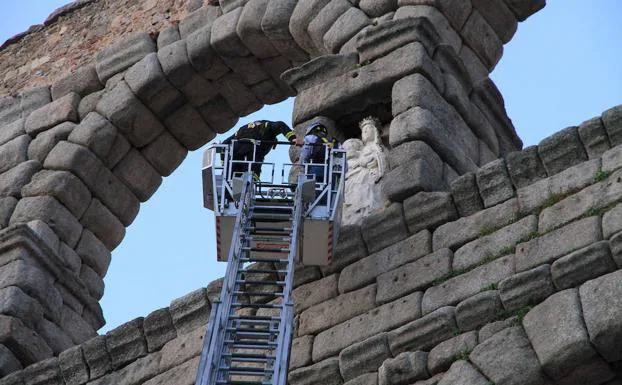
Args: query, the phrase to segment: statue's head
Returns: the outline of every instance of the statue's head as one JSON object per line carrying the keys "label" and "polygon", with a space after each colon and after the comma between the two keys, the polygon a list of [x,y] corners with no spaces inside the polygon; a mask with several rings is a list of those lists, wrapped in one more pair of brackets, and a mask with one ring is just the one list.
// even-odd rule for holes
{"label": "statue's head", "polygon": [[367,117],[360,122],[359,126],[361,130],[361,140],[365,143],[380,143],[380,136],[379,132],[378,127],[380,123],[376,118],[372,117]]}
{"label": "statue's head", "polygon": [[347,159],[351,159],[356,156],[357,152],[361,150],[363,147],[363,143],[361,140],[357,139],[347,139],[343,144],[343,148],[345,149],[346,153],[346,157]]}

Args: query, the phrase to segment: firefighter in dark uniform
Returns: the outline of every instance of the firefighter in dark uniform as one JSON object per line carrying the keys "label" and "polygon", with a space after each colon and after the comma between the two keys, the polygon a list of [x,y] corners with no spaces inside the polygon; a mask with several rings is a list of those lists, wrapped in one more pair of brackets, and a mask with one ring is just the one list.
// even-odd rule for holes
{"label": "firefighter in dark uniform", "polygon": [[[286,123],[279,121],[276,122],[263,120],[252,122],[240,127],[236,133],[223,141],[224,144],[231,144],[233,140],[236,140],[232,153],[233,160],[238,161],[253,161],[254,154],[254,162],[251,167],[253,173],[253,177],[258,180],[261,173],[261,164],[268,153],[275,148],[278,135],[282,134],[293,145],[302,145],[301,141],[297,139],[295,134]],[[248,168],[247,164],[234,162],[232,166],[232,172],[246,172]],[[258,146],[252,141],[259,141]],[[246,141],[243,139],[250,139]]]}

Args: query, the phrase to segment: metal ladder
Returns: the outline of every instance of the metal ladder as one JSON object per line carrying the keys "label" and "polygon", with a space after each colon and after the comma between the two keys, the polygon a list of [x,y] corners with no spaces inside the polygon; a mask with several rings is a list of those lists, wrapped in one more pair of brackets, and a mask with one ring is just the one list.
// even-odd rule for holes
{"label": "metal ladder", "polygon": [[[236,219],[225,278],[219,301],[213,302],[209,323],[209,330],[205,340],[195,385],[286,385],[287,372],[293,325],[294,311],[291,297],[294,267],[300,239],[303,211],[302,178],[293,197],[281,199],[259,199],[255,193],[255,187],[250,173],[245,173],[239,201],[240,209]],[[247,265],[256,262],[272,263],[274,268],[246,269]],[[271,280],[256,279],[258,274],[268,274],[272,276]],[[267,242],[274,247],[257,247],[260,242]]]}

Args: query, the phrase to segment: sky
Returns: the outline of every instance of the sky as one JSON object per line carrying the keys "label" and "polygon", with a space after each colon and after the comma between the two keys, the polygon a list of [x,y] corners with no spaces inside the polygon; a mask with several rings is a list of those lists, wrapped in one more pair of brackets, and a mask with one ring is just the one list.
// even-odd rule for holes
{"label": "sky", "polygon": [[[546,8],[519,25],[518,31],[512,41],[504,46],[505,54],[491,76],[504,96],[507,110],[526,146],[536,144],[544,138],[566,127],[579,124],[622,102],[622,24],[618,21],[622,12],[622,2],[618,0],[549,0]],[[106,289],[101,304],[108,324],[99,331],[104,332],[136,317],[143,316],[223,276],[226,266],[215,261],[214,216],[202,207],[201,164],[203,148],[190,154],[172,176],[165,178],[161,187],[147,203],[143,204],[136,220],[128,229],[125,239],[113,253],[111,266],[105,279]],[[0,28],[0,42],[44,20],[55,9],[65,4],[65,0],[2,0],[3,18]],[[271,106],[240,120],[239,124],[258,119],[281,120],[291,125],[293,98],[277,105]],[[282,154],[271,154],[271,159],[284,159]]]}

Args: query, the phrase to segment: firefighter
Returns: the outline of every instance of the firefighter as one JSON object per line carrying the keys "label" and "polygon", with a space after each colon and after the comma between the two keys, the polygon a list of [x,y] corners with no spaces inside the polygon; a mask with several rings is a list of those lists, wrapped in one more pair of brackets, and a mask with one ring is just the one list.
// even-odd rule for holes
{"label": "firefighter", "polygon": [[[252,170],[254,179],[258,181],[261,173],[261,164],[268,153],[275,148],[278,135],[282,134],[293,145],[302,145],[302,141],[296,138],[295,134],[286,123],[279,121],[276,122],[264,120],[249,123],[240,127],[235,134],[229,137],[222,142],[225,144],[231,144],[233,140],[236,140],[232,150],[232,157],[234,161],[252,161],[251,170]],[[232,173],[249,171],[247,163],[242,163],[234,162],[232,166]],[[253,141],[259,141],[258,145]]]}
{"label": "firefighter", "polygon": [[313,123],[307,128],[305,137],[304,138],[302,152],[300,158],[300,163],[304,165],[310,163],[319,165],[309,165],[307,173],[316,175],[316,183],[324,183],[324,172],[327,152],[326,147],[330,149],[338,145],[337,140],[330,138],[326,126],[320,123]]}

